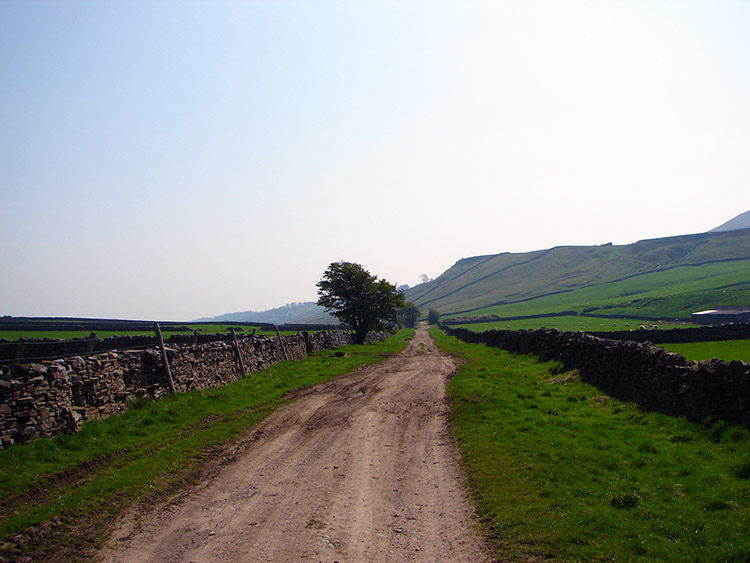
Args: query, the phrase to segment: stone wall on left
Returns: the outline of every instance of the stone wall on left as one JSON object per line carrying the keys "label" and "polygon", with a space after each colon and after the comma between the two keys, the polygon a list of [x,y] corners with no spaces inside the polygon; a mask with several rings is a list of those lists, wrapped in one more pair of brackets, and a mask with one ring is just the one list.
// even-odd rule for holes
{"label": "stone wall on left", "polygon": [[[42,436],[51,436],[64,431],[75,431],[83,421],[100,418],[125,410],[132,401],[139,398],[159,399],[169,390],[164,368],[158,347],[142,350],[118,350],[85,356],[75,356],[32,363],[0,366],[0,447],[26,442]],[[167,353],[175,387],[178,392],[222,386],[242,377],[233,341],[216,341],[192,345],[169,344]],[[237,338],[246,373],[257,371],[288,358],[299,359],[318,351],[352,343],[351,334],[339,331],[329,331],[280,337],[252,336]],[[385,335],[379,334],[371,337],[380,339]]]}

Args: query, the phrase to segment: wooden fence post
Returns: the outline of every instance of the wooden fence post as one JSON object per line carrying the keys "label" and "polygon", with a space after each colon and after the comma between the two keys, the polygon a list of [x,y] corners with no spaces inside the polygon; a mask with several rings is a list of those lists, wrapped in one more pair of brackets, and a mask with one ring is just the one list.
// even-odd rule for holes
{"label": "wooden fence post", "polygon": [[99,340],[98,336],[93,332],[91,332],[87,344],[87,348],[86,353],[88,354],[92,354],[94,349],[94,346],[97,340]]}
{"label": "wooden fence post", "polygon": [[167,354],[159,324],[155,321],[154,327],[158,341],[160,346],[162,359],[166,373],[169,387],[170,393],[176,394],[176,390],[174,384],[170,368]]}
{"label": "wooden fence post", "polygon": [[307,331],[302,331],[302,333],[305,343],[306,354],[309,355],[313,354],[312,348],[312,344],[309,332]]}
{"label": "wooden fence post", "polygon": [[243,359],[234,328],[232,326],[231,330],[231,334],[233,339],[234,347],[236,355],[239,365],[242,377],[246,377],[246,371],[244,365]]}
{"label": "wooden fence post", "polygon": [[285,360],[289,360],[288,356],[282,337],[281,337],[279,329],[277,325],[274,325],[283,353]]}
{"label": "wooden fence post", "polygon": [[22,358],[24,350],[25,345],[25,341],[24,337],[20,337],[18,341],[14,354],[13,363],[15,363]]}

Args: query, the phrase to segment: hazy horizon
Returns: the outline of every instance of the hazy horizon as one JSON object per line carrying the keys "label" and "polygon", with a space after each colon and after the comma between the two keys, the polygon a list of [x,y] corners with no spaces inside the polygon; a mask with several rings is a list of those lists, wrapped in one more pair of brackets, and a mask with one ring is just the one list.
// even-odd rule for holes
{"label": "hazy horizon", "polygon": [[750,3],[738,1],[545,1],[451,2],[193,1],[109,2],[0,0],[0,315],[187,320],[316,300],[316,284],[331,261],[351,260],[393,283],[418,285],[421,273],[435,278],[461,258],[566,245],[629,244],[639,240],[705,232],[749,209],[750,75],[748,71]]}
{"label": "hazy horizon", "polygon": [[[166,318],[138,319],[130,317],[116,317],[120,320],[155,320],[184,322],[199,321],[204,320],[208,321],[222,316],[234,314],[253,313],[266,313],[274,310],[297,306],[303,306],[310,303],[314,303],[318,300],[314,298],[307,301],[290,301],[262,309],[239,309],[201,316],[201,317],[186,319],[170,319]],[[9,316],[22,317],[52,317],[48,315],[27,315],[19,314]],[[468,256],[455,260],[457,262],[465,258],[474,258],[494,255],[499,253],[484,255]],[[701,233],[685,233],[668,236],[663,238],[686,236],[693,234],[703,234]],[[414,284],[405,284],[412,288],[426,282],[420,280]],[[521,253],[528,252],[532,253],[536,251],[545,250],[549,248],[542,248],[533,250],[520,252]],[[434,277],[438,277],[455,264],[452,264]],[[67,315],[65,316],[56,316],[62,318],[75,317]],[[94,318],[111,318],[109,317],[91,317]],[[428,281],[434,281],[433,277]],[[567,245],[555,245],[558,246],[569,246]],[[626,245],[634,243],[623,243]]]}

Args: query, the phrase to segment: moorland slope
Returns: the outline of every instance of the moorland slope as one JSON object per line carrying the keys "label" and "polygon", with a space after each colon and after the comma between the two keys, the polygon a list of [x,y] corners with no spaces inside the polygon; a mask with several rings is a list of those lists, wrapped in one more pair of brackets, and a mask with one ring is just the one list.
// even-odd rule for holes
{"label": "moorland slope", "polygon": [[729,231],[733,230],[746,229],[750,228],[750,210],[737,216],[723,224],[711,230],[710,232]]}
{"label": "moorland slope", "polygon": [[462,259],[435,280],[407,290],[407,299],[415,303],[424,311],[433,308],[445,315],[513,315],[550,313],[565,310],[593,313],[687,317],[698,308],[719,305],[750,305],[750,229],[714,232],[639,241],[630,245],[565,246],[525,253],[506,253]]}

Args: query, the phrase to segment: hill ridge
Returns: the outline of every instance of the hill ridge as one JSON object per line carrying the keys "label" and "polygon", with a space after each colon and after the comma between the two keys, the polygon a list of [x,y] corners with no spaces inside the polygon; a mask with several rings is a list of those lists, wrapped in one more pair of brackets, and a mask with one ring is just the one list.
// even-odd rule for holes
{"label": "hill ridge", "polygon": [[750,228],[750,210],[741,214],[708,232],[721,232],[733,230],[738,230]]}
{"label": "hill ridge", "polygon": [[[573,303],[577,309],[593,306],[583,292],[596,293],[596,299],[603,300],[600,289],[610,287],[618,293],[613,296],[624,303],[630,295],[633,302],[638,297],[656,297],[673,299],[675,295],[692,294],[690,303],[698,302],[696,291],[707,292],[703,300],[708,306],[716,299],[715,290],[726,287],[736,291],[737,283],[750,282],[750,229],[692,234],[641,240],[627,245],[563,246],[523,253],[506,253],[461,259],[436,279],[408,290],[406,298],[422,308],[435,308],[443,314],[480,314],[491,308],[505,307],[565,294],[581,293],[581,303]],[[706,268],[711,273],[679,270],[679,268]],[[664,285],[661,292],[654,285],[656,278]],[[729,297],[740,299],[741,295],[721,296],[725,302]],[[681,314],[690,316],[687,303]]]}
{"label": "hill ridge", "polygon": [[[507,270],[532,262],[541,258],[548,253],[554,249],[548,249],[541,254],[523,262],[510,265],[502,269],[492,273],[484,277],[474,281],[470,282],[464,286],[455,290],[450,293],[445,295],[444,297],[450,296],[451,294],[456,293],[467,287],[485,280],[497,275]],[[435,300],[432,300],[422,303],[426,305]]]}
{"label": "hill ridge", "polygon": [[[637,277],[651,274],[659,272],[664,272],[672,269],[686,267],[698,267],[715,263],[721,263],[747,260],[744,258],[729,258],[693,264],[685,264],[675,265],[660,269],[643,272],[639,272],[622,278],[604,282],[599,282],[573,289],[561,290],[538,295],[531,297],[525,298],[515,301],[506,301],[494,303],[489,306],[521,303],[552,296],[589,288],[628,280]],[[472,312],[472,309],[464,311],[456,311],[452,314],[460,314]]]}

